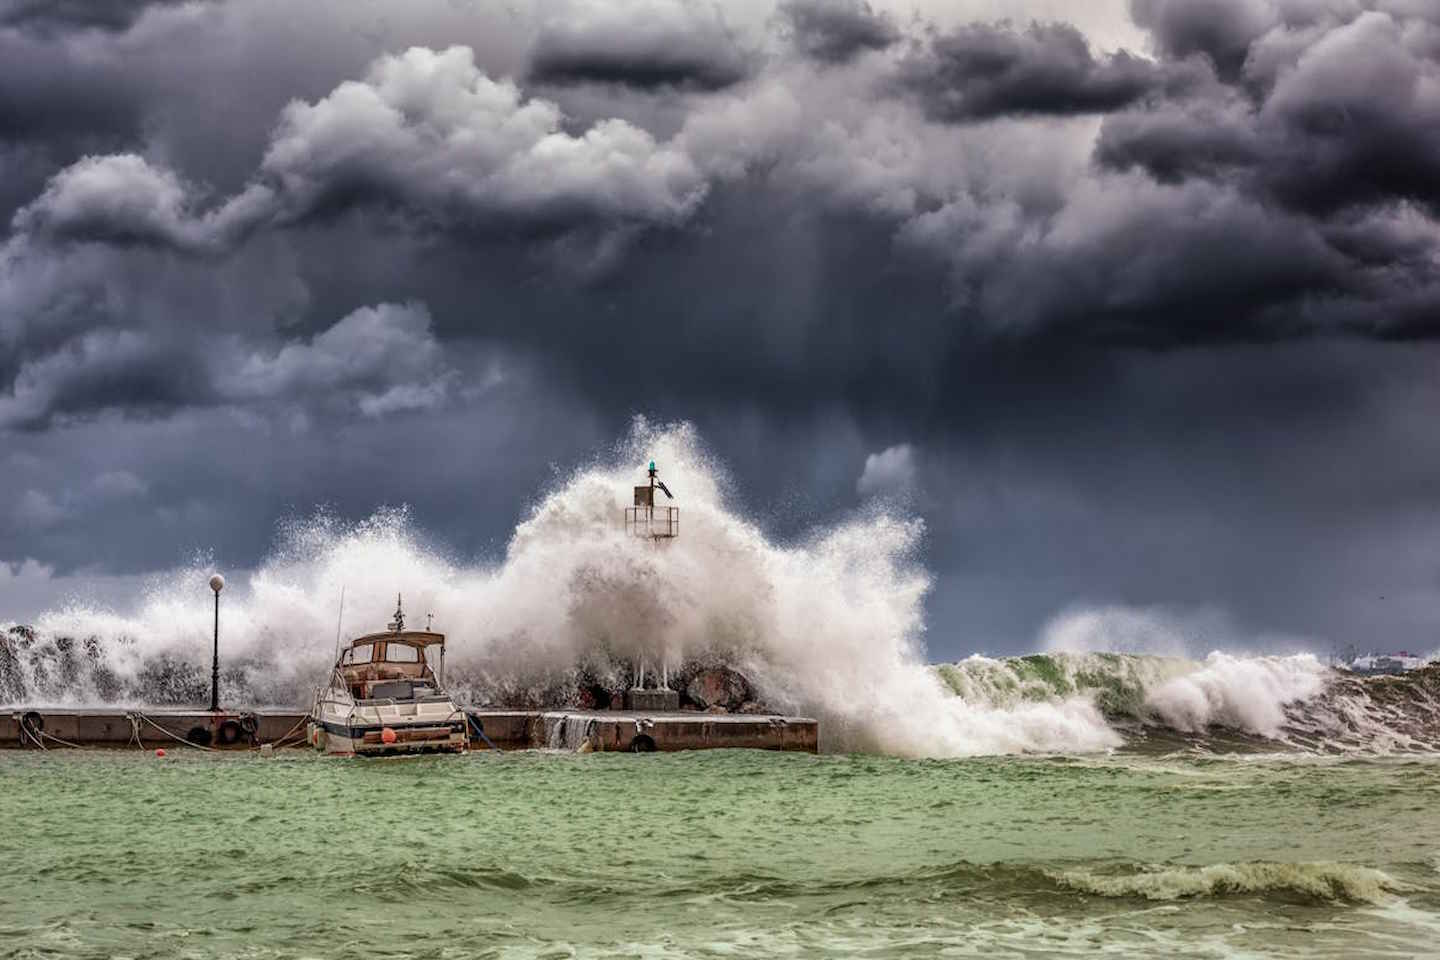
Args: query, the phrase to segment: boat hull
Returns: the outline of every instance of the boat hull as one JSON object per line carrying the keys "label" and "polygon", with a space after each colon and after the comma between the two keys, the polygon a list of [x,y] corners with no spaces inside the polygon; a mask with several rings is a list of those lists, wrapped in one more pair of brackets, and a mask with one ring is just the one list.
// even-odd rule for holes
{"label": "boat hull", "polygon": [[[316,720],[313,716],[308,726],[308,740],[319,752],[341,756],[385,756],[433,753],[462,753],[469,747],[463,723],[436,724],[432,722],[392,723],[383,725],[361,724],[350,725]],[[387,729],[394,733],[393,741],[386,742],[385,733]]]}

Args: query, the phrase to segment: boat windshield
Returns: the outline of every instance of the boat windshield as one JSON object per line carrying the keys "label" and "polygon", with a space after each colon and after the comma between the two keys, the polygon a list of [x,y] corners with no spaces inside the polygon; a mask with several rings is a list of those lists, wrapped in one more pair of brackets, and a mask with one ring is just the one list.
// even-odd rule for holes
{"label": "boat windshield", "polygon": [[346,664],[361,664],[371,662],[373,651],[373,644],[363,644],[352,647],[345,652],[342,662]]}
{"label": "boat windshield", "polygon": [[358,665],[372,663],[413,664],[425,662],[429,659],[423,654],[420,647],[401,641],[392,640],[387,642],[378,642],[357,644],[344,652],[341,662],[344,665]]}
{"label": "boat windshield", "polygon": [[418,648],[402,643],[390,642],[385,645],[384,661],[391,663],[416,663],[420,661],[420,652]]}

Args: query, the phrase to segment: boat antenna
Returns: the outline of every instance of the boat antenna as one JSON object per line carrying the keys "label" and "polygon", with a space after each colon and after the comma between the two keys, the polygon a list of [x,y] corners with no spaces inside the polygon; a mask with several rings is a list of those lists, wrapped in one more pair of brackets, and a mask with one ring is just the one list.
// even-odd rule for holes
{"label": "boat antenna", "polygon": [[341,638],[341,634],[343,619],[344,599],[345,595],[345,585],[342,584],[342,589],[340,597],[339,610],[337,616],[336,649],[335,657],[338,661],[340,654]]}
{"label": "boat antenna", "polygon": [[404,619],[402,599],[401,594],[397,593],[397,608],[393,620],[389,626],[393,632],[399,633],[404,631]]}

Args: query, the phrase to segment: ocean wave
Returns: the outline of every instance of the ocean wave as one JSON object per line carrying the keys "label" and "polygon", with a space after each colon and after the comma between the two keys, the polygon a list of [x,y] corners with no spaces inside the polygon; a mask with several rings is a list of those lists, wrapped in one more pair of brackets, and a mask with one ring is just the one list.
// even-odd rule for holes
{"label": "ocean wave", "polygon": [[1295,863],[1249,862],[1156,868],[1133,873],[1106,874],[1083,871],[1056,872],[1049,875],[1059,885],[1079,892],[1106,897],[1170,901],[1200,897],[1281,894],[1322,902],[1340,902],[1385,904],[1396,894],[1408,892],[1413,888],[1372,867],[1330,862]]}
{"label": "ocean wave", "polygon": [[[747,873],[717,876],[677,883],[646,884],[646,894],[657,898],[689,900],[767,901],[844,896],[884,897],[914,889],[925,889],[927,895],[962,899],[983,890],[985,896],[1000,896],[1017,903],[1051,904],[1076,895],[1159,901],[1235,896],[1274,898],[1291,902],[1388,905],[1397,895],[1415,892],[1417,888],[1370,866],[1337,862],[1298,862],[1260,861],[1198,865],[1107,864],[1093,867],[1055,866],[960,861],[900,873],[810,881]],[[594,881],[577,878],[566,885],[588,891]]]}
{"label": "ocean wave", "polygon": [[1261,656],[1213,652],[1202,660],[1140,654],[1096,653],[1057,653],[998,659],[976,656],[935,669],[950,690],[966,703],[1018,711],[1030,704],[1092,702],[1112,727],[1125,732],[1128,741],[1169,737],[1175,743],[1209,744],[1221,749],[1266,744],[1296,749],[1344,752],[1362,751],[1432,750],[1440,746],[1440,666],[1427,667],[1402,676],[1360,677],[1323,665],[1313,655]]}

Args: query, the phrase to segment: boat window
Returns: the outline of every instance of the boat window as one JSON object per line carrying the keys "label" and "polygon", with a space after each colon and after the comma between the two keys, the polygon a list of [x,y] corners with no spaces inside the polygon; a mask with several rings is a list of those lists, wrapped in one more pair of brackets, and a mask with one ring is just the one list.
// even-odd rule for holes
{"label": "boat window", "polygon": [[391,663],[415,663],[420,661],[419,652],[417,648],[407,645],[393,642],[386,644],[385,661]]}
{"label": "boat window", "polygon": [[346,654],[345,661],[347,663],[354,664],[367,663],[371,662],[373,650],[373,644],[362,644],[351,648]]}

